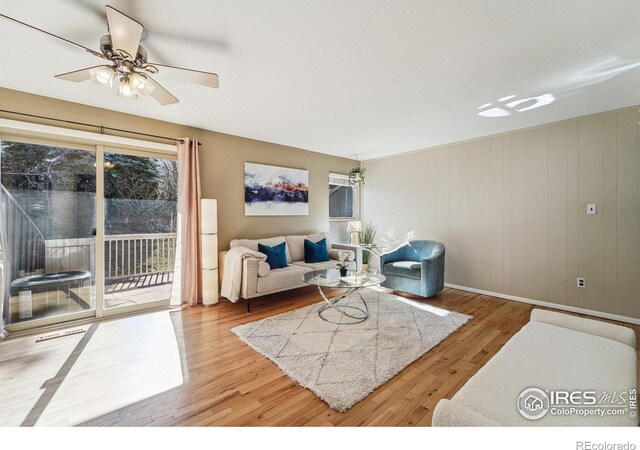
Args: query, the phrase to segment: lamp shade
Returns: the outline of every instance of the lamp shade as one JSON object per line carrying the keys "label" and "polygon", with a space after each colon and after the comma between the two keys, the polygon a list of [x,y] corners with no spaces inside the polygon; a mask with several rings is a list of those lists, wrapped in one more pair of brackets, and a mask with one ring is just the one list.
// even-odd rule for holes
{"label": "lamp shade", "polygon": [[202,230],[200,231],[204,234],[215,234],[218,232],[217,227],[217,199],[201,199],[201,224]]}
{"label": "lamp shade", "polygon": [[348,224],[347,228],[347,232],[360,232],[362,231],[361,222],[359,221],[349,221]]}
{"label": "lamp shade", "polygon": [[206,270],[218,269],[218,242],[217,235],[213,234],[202,234],[201,238],[202,240],[202,268]]}

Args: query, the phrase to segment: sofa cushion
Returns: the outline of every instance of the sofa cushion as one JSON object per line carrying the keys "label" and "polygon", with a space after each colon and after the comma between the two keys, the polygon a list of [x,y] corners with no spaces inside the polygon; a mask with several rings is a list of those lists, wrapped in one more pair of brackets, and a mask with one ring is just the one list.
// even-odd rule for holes
{"label": "sofa cushion", "polygon": [[598,394],[604,391],[609,393],[626,391],[637,388],[635,349],[628,345],[609,339],[541,322],[531,321],[524,327],[483,367],[455,394],[452,400],[495,421],[507,426],[637,426],[637,419],[632,419],[628,414],[617,416],[585,416],[571,415],[561,416],[548,413],[539,420],[528,420],[521,416],[516,407],[518,398],[523,390],[533,387],[558,390],[595,390]]}
{"label": "sofa cushion", "polygon": [[305,261],[304,240],[308,239],[313,242],[316,242],[322,239],[326,239],[327,249],[331,249],[331,243],[328,237],[327,233],[316,233],[308,235],[288,235],[284,237],[287,242],[288,251],[290,252],[291,261]]}
{"label": "sofa cushion", "polygon": [[304,253],[305,251],[304,261],[307,263],[315,263],[329,261],[329,257],[328,250],[326,244],[326,239],[322,239],[317,242],[313,242],[305,238],[304,245]]}
{"label": "sofa cushion", "polygon": [[273,291],[279,291],[287,289],[291,289],[307,285],[301,279],[303,274],[312,270],[311,268],[302,267],[297,265],[291,265],[284,268],[271,270],[267,276],[258,278],[256,290],[257,293],[263,293]]}
{"label": "sofa cushion", "polygon": [[272,247],[265,245],[261,243],[258,244],[258,251],[267,255],[266,261],[271,269],[277,269],[287,267],[286,246],[286,241]]}
{"label": "sofa cushion", "polygon": [[[255,251],[259,251],[258,246],[259,243],[268,246],[272,247],[286,241],[284,236],[277,236],[277,237],[254,239],[235,239],[231,241],[230,246],[231,248],[236,247],[244,247]],[[286,251],[287,259],[287,263],[292,263],[291,255],[289,249],[289,245],[287,245]]]}
{"label": "sofa cushion", "polygon": [[421,279],[421,263],[413,261],[396,261],[398,262],[388,263],[384,265],[384,271],[385,275],[392,275],[404,277],[408,278]]}

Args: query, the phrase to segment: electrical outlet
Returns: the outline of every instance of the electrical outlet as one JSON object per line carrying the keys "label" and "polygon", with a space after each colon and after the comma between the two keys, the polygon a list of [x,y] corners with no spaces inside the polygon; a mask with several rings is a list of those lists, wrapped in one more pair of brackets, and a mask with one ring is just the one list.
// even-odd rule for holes
{"label": "electrical outlet", "polygon": [[585,278],[579,277],[577,279],[577,287],[580,288],[584,288],[586,287],[586,283]]}

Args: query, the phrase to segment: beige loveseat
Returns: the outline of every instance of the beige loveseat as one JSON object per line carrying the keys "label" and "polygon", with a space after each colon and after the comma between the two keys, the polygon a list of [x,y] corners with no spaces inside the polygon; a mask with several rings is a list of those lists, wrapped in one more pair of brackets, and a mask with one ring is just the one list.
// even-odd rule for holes
{"label": "beige loveseat", "polygon": [[[300,278],[306,272],[323,269],[335,269],[338,262],[338,252],[345,251],[349,253],[348,261],[357,268],[361,268],[362,254],[361,248],[355,245],[331,243],[326,232],[307,235],[293,235],[256,239],[236,239],[230,242],[230,248],[244,247],[254,251],[258,251],[258,244],[273,246],[286,242],[286,255],[288,267],[272,270],[266,262],[251,258],[243,260],[241,297],[248,300],[252,298],[287,290],[307,286]],[[326,262],[316,263],[304,263],[304,240],[308,239],[315,243],[323,238],[327,238],[327,244],[330,260]],[[226,252],[221,252],[219,260],[224,263]],[[248,302],[248,311],[250,307]]]}
{"label": "beige loveseat", "polygon": [[[431,425],[438,426],[638,426],[637,406],[630,404],[637,388],[636,367],[636,336],[632,329],[600,321],[534,308],[529,323],[511,338],[493,358],[484,365],[450,400],[444,398],[436,405]],[[596,391],[598,398],[604,393],[611,396],[612,403],[605,402],[594,405],[587,395],[587,391]],[[549,395],[551,391],[559,393],[570,392],[576,397],[550,402]],[[603,406],[602,412],[611,404],[620,415],[598,415],[593,412]],[[523,406],[530,406],[538,417],[526,417],[520,412]],[[538,388],[539,392],[530,396],[531,388]]]}

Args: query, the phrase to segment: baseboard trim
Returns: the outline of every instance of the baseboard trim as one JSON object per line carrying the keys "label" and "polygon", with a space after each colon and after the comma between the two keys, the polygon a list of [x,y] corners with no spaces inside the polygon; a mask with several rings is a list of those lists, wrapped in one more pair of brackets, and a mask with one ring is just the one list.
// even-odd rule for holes
{"label": "baseboard trim", "polygon": [[628,323],[636,325],[640,325],[640,319],[633,318],[625,316],[570,306],[549,302],[537,300],[521,297],[484,290],[463,286],[447,283],[445,283],[445,287],[476,293],[519,302],[561,310],[576,313],[590,315],[595,317]]}

